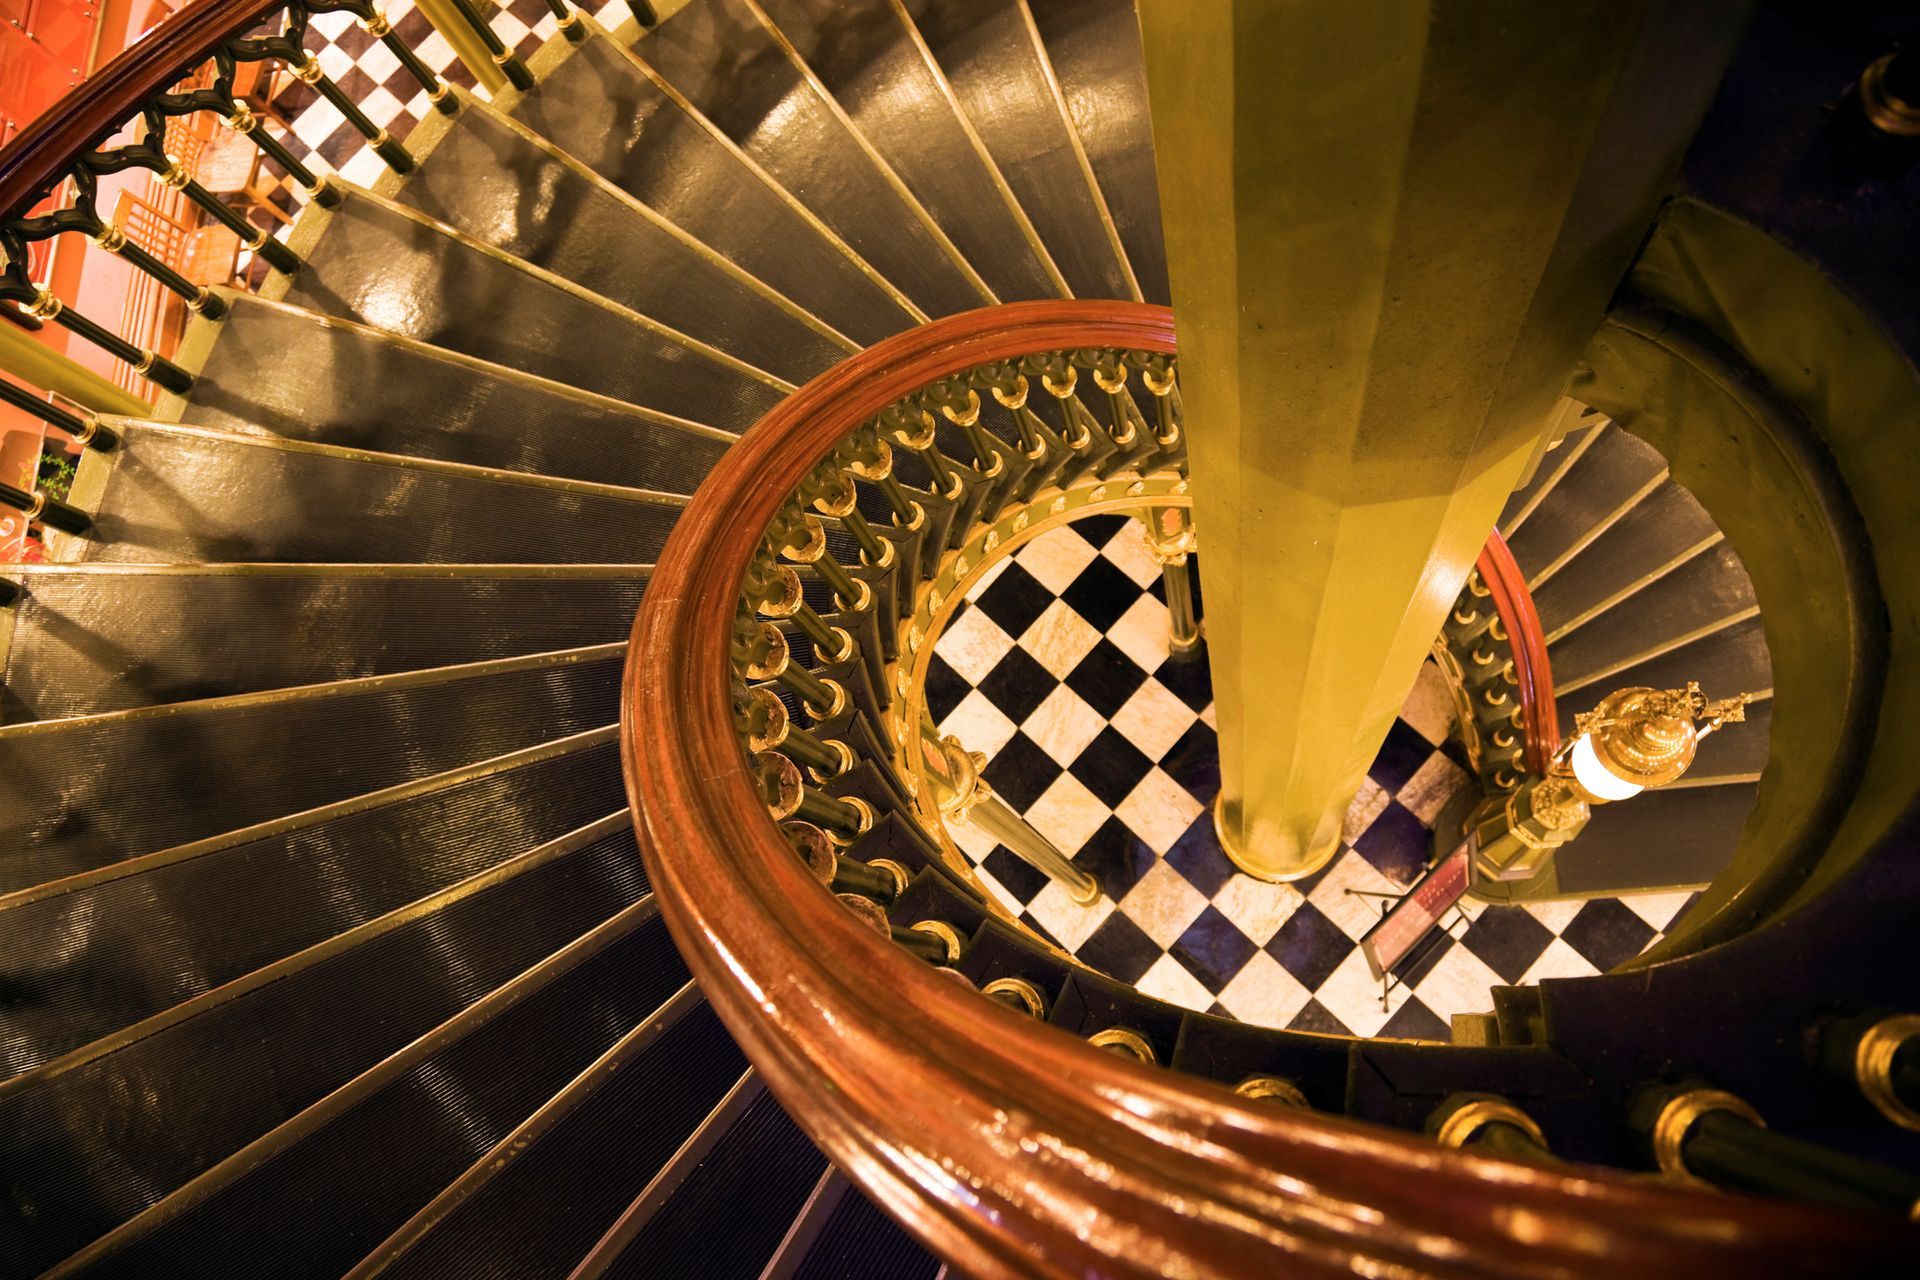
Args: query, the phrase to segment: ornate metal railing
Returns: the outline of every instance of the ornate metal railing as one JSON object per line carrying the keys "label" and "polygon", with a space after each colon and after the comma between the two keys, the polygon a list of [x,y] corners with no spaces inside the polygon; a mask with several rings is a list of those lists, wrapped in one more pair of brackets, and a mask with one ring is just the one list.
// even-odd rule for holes
{"label": "ornate metal railing", "polygon": [[[234,92],[236,69],[251,62],[283,66],[332,105],[391,170],[405,174],[415,159],[323,70],[307,48],[309,21],[316,14],[347,12],[425,89],[435,110],[450,115],[460,108],[450,88],[393,29],[371,0],[195,0],[92,76],[0,150],[0,304],[10,321],[32,330],[50,322],[116,357],[158,388],[184,395],[193,377],[159,352],[136,345],[35,282],[29,269],[32,245],[71,233],[88,237],[199,314],[216,318],[225,310],[221,298],[138,245],[97,206],[100,178],[142,168],[180,194],[210,222],[227,228],[274,271],[290,275],[302,267],[294,252],[206,189],[163,147],[167,121],[207,113],[246,137],[312,201],[332,207],[341,196],[326,174],[302,162]],[[0,382],[0,398],[69,432],[92,449],[111,449],[116,439],[87,416],[94,411],[126,412],[126,397],[112,395],[111,384],[47,354],[11,371],[67,398],[77,411]],[[471,0],[439,0],[422,6],[455,47],[484,50],[475,73],[525,89],[533,83],[525,65],[498,39]],[[0,502],[66,529],[86,518],[44,496],[0,487]],[[567,0],[547,0],[569,39],[582,38],[586,32]],[[643,26],[654,22],[652,5],[640,0],[631,7]],[[111,141],[132,126],[132,141]]]}
{"label": "ornate metal railing", "polygon": [[1471,761],[1489,793],[1513,792],[1529,774],[1543,774],[1559,747],[1559,730],[1545,636],[1524,577],[1499,531],[1492,532],[1437,638],[1434,653],[1455,693],[1456,713]]}
{"label": "ornate metal railing", "polygon": [[[1269,1273],[1277,1249],[1300,1271],[1532,1276],[1617,1266],[1738,1275],[1841,1248],[1857,1259],[1891,1248],[1888,1237],[1796,1207],[1711,1197],[1600,1172],[1479,1160],[1417,1138],[1300,1110],[1310,1093],[1272,1074],[1218,1082],[1148,1068],[1170,1056],[1164,1034],[1109,1013],[1066,1034],[1031,1017],[1049,1012],[1037,983],[996,979],[990,1000],[953,978],[957,967],[988,975],[966,955],[965,901],[957,892],[905,902],[903,868],[846,867],[841,853],[883,820],[872,800],[833,788],[849,769],[885,770],[893,747],[836,735],[835,719],[855,697],[821,671],[863,677],[875,603],[853,572],[891,561],[941,582],[899,539],[956,517],[924,508],[929,497],[972,510],[973,530],[932,536],[949,567],[1026,507],[996,504],[1004,461],[1029,441],[968,429],[982,385],[1020,412],[1017,373],[1139,370],[1173,395],[1171,318],[1165,310],[1117,303],[1027,303],[952,317],[893,338],[810,382],[744,437],[696,496],[662,556],[634,632],[622,718],[626,770],[653,882],[666,919],[710,1000],[791,1113],[857,1182],[966,1275],[1236,1275]],[[1082,480],[1140,499],[1172,475],[1158,446],[1091,471],[1075,442],[1116,444],[1134,417],[1121,402],[1087,422],[1063,397],[1061,425],[1032,463],[1079,458]],[[1437,1117],[1447,1140],[1493,1151],[1533,1138],[1506,1110]],[[771,611],[812,642],[817,666],[801,679],[781,682]],[[902,623],[897,656],[929,643],[925,608],[944,588],[923,580],[913,609],[886,606]],[[770,759],[772,699],[808,708],[811,726]],[[807,618],[780,559],[811,564],[830,612]],[[925,488],[887,496],[888,461],[917,456]],[[1071,491],[1050,483],[1029,493],[1049,511]]]}

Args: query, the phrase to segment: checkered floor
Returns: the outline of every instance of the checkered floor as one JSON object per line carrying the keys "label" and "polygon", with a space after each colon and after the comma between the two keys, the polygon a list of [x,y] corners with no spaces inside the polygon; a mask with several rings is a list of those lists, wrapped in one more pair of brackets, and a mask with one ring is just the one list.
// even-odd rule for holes
{"label": "checkered floor", "polygon": [[[385,128],[402,143],[431,108],[426,92],[381,42],[363,31],[349,12],[331,12],[312,16],[304,47],[378,128]],[[272,104],[289,127],[268,126],[297,159],[322,174],[330,171],[355,184],[370,187],[387,169],[352,124],[314,89],[280,69]],[[397,34],[436,75],[473,92],[476,80],[410,0],[389,0],[379,6]],[[502,42],[526,60],[555,32],[555,20],[543,0],[513,0],[496,6],[484,0],[479,7]],[[584,6],[597,21],[611,29],[630,19],[632,11],[625,0]],[[283,207],[292,208],[292,183],[283,177],[287,198]]]}
{"label": "checkered floor", "polygon": [[1090,966],[1182,1006],[1266,1025],[1330,1032],[1446,1040],[1452,1014],[1490,1010],[1490,988],[1608,970],[1652,944],[1692,901],[1689,894],[1659,894],[1515,907],[1463,902],[1449,929],[1403,965],[1399,984],[1385,1000],[1356,943],[1381,912],[1382,899],[1416,879],[1430,857],[1432,823],[1450,799],[1473,783],[1452,730],[1452,704],[1435,667],[1425,669],[1347,815],[1342,851],[1322,873],[1290,885],[1268,884],[1235,871],[1217,843],[1208,808],[1220,785],[1211,691],[1204,656],[1170,657],[1162,580],[1137,523],[1101,515],[1043,535],[989,572],[937,642],[928,682],[929,707],[941,730],[991,758],[985,776],[997,792],[1099,879],[1105,894],[1092,908],[1076,907],[1062,890],[964,823],[952,831],[992,894]]}

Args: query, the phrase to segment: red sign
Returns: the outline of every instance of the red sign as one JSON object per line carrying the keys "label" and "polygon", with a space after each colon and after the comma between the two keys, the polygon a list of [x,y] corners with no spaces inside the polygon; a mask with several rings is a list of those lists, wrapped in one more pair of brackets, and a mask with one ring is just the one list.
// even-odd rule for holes
{"label": "red sign", "polygon": [[1469,882],[1469,858],[1472,843],[1468,839],[1428,871],[1361,940],[1360,947],[1375,978],[1383,979],[1444,916],[1465,892]]}

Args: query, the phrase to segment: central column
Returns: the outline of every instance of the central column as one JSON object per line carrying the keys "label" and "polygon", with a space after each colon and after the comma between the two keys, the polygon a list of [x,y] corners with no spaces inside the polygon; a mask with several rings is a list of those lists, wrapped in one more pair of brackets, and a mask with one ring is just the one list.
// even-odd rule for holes
{"label": "central column", "polygon": [[1139,0],[1174,303],[1224,785],[1215,814],[1224,847],[1243,870],[1268,879],[1294,879],[1320,868],[1336,851],[1343,817],[1507,495],[1521,478],[1579,355],[1625,270],[1733,49],[1745,12],[1720,0],[1202,0]]}

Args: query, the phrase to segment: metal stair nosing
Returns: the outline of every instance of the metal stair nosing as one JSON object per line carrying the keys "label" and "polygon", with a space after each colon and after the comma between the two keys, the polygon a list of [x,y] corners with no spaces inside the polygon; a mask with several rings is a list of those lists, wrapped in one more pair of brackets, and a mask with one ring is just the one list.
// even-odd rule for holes
{"label": "metal stair nosing", "polygon": [[[489,125],[512,135],[680,245],[683,249],[725,274],[744,289],[851,356],[864,348],[764,281],[657,212],[650,205],[622,189],[546,137],[509,114],[501,107],[454,84],[451,88],[462,109],[452,117],[434,113],[409,135],[410,146],[419,138],[427,150],[418,158],[423,165],[435,146],[470,113],[486,120]],[[413,175],[387,172],[371,188],[374,193],[403,204],[406,187]]]}
{"label": "metal stair nosing", "polygon": [[750,1066],[588,1253],[570,1273],[567,1280],[598,1280],[620,1257],[623,1251],[668,1204],[682,1184],[732,1131],[734,1123],[765,1093],[765,1083]]}
{"label": "metal stair nosing", "polygon": [[837,1167],[830,1164],[820,1177],[807,1201],[757,1280],[791,1280],[805,1263],[810,1249],[818,1239],[842,1200],[854,1188]]}
{"label": "metal stair nosing", "polygon": [[202,1172],[48,1272],[45,1280],[83,1275],[89,1267],[124,1250],[132,1242],[169,1223],[324,1128],[333,1119],[407,1074],[414,1067],[493,1019],[497,1015],[548,986],[659,915],[657,901],[649,894],[496,988],[439,1025]]}
{"label": "metal stair nosing", "polygon": [[647,1047],[705,1001],[695,982],[689,981],[653,1014],[621,1038],[565,1088],[498,1143],[444,1191],[387,1238],[344,1278],[348,1280],[367,1280],[385,1272],[438,1225],[507,1168],[536,1147],[537,1141],[588,1099],[604,1081],[643,1055]]}
{"label": "metal stair nosing", "polygon": [[319,942],[60,1055],[18,1075],[0,1081],[0,1102],[5,1100],[275,983],[282,981],[403,926],[585,848],[605,836],[631,826],[631,814],[624,809],[609,816]]}

